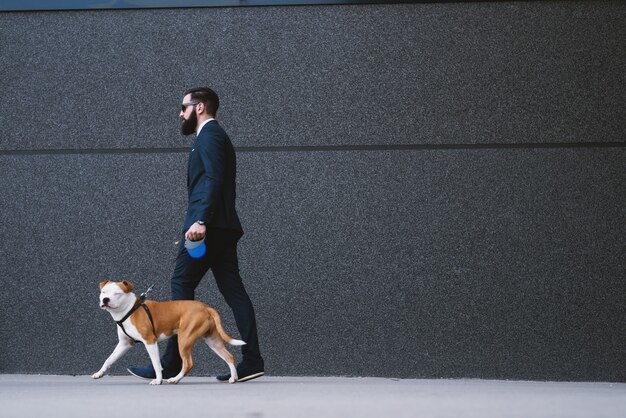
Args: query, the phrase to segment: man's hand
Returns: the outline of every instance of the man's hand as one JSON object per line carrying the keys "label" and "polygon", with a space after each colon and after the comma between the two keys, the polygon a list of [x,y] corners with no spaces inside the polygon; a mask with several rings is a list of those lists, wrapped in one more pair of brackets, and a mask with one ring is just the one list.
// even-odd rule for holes
{"label": "man's hand", "polygon": [[192,225],[186,233],[185,236],[188,239],[192,241],[196,241],[200,240],[205,237],[206,231],[206,227],[205,225],[201,225],[196,222],[196,223],[192,224]]}

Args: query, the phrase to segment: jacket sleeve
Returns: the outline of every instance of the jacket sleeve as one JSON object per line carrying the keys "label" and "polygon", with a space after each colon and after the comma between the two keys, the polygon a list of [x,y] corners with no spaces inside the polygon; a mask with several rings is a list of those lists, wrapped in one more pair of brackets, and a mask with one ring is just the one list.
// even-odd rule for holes
{"label": "jacket sleeve", "polygon": [[225,147],[224,140],[220,135],[212,135],[201,141],[196,149],[202,162],[204,173],[199,185],[199,190],[195,191],[193,196],[194,204],[193,221],[201,220],[210,225],[212,220],[220,198],[224,180]]}

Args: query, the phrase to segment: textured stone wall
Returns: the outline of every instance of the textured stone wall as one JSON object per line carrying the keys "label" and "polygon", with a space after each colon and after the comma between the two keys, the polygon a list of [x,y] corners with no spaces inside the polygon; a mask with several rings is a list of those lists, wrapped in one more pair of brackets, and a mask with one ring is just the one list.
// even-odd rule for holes
{"label": "textured stone wall", "polygon": [[[469,3],[12,13],[0,13],[0,218],[1,326],[0,372],[86,374],[96,371],[115,345],[116,329],[109,315],[97,309],[98,281],[123,278],[137,283],[139,292],[155,281],[154,299],[166,300],[185,204],[185,169],[189,140],[179,135],[177,117],[182,91],[191,86],[212,85],[222,97],[219,120],[230,134],[238,153],[238,208],[246,234],[240,244],[241,271],[257,310],[261,343],[270,375],[335,375],[625,381],[624,319],[626,227],[625,72],[626,7],[620,2]],[[237,336],[234,320],[210,276],[198,288],[199,298],[221,311],[228,331]],[[227,369],[205,346],[196,348],[196,374],[216,374]],[[140,346],[114,366],[113,373],[150,361]]]}

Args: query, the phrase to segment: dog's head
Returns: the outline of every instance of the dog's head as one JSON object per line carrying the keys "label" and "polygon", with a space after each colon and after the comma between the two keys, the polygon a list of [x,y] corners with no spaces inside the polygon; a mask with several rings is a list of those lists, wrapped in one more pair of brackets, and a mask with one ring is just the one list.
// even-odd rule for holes
{"label": "dog's head", "polygon": [[120,308],[125,308],[129,303],[134,303],[135,297],[132,291],[134,288],[133,284],[127,281],[117,282],[113,282],[108,280],[100,283],[100,305],[101,309],[114,311]]}

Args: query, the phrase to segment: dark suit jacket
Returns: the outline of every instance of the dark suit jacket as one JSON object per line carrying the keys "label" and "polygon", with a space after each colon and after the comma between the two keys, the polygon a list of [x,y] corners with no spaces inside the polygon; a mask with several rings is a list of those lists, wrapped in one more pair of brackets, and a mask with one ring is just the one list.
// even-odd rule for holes
{"label": "dark suit jacket", "polygon": [[182,232],[186,232],[193,223],[199,220],[205,222],[208,228],[216,228],[230,230],[243,234],[243,230],[235,208],[236,190],[236,158],[233,146],[227,134],[220,126],[217,121],[213,120],[205,124],[196,138],[188,160],[188,177],[187,181],[188,195],[188,208]]}

